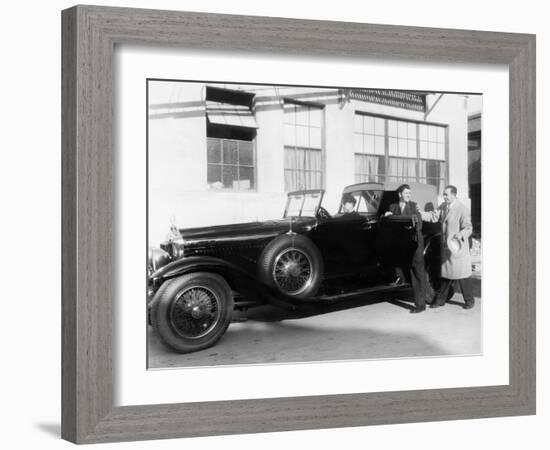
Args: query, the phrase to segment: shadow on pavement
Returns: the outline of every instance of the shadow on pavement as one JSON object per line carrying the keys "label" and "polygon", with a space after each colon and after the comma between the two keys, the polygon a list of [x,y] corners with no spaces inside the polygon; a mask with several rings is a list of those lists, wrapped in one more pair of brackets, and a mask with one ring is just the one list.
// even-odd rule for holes
{"label": "shadow on pavement", "polygon": [[412,309],[404,301],[413,301],[412,296],[412,292],[410,288],[401,289],[374,294],[366,295],[365,294],[355,297],[329,303],[323,303],[307,305],[297,310],[289,310],[280,308],[270,305],[264,305],[253,307],[246,311],[235,311],[233,319],[234,322],[239,322],[251,320],[265,322],[277,322],[283,320],[311,317],[323,314],[365,306],[388,302],[407,309]]}
{"label": "shadow on pavement", "polygon": [[149,368],[192,367],[207,366],[313,362],[318,361],[335,361],[426,356],[438,356],[450,354],[444,347],[417,332],[375,329],[366,325],[352,324],[343,328],[338,322],[326,320],[319,322],[315,320],[304,322],[289,321],[285,322],[249,323],[234,327],[230,327],[224,336],[214,347],[188,354],[178,354],[165,347],[156,336],[149,336]]}

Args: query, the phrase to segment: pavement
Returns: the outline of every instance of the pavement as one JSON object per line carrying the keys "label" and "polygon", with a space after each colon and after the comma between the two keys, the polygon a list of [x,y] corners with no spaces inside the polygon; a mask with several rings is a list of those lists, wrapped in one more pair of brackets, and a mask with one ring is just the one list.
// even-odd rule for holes
{"label": "pavement", "polygon": [[364,359],[445,356],[480,354],[482,350],[481,331],[481,316],[482,317],[480,266],[474,275],[476,303],[474,309],[462,310],[463,299],[459,292],[442,308],[428,309],[421,314],[409,314],[412,304],[412,293],[409,288],[368,297],[363,296],[321,308],[318,312],[299,315],[279,310],[271,306],[266,305],[235,314],[231,324],[222,339],[213,347],[190,354],[178,354],[165,347],[149,326],[148,333],[149,368],[159,368],[286,363]]}

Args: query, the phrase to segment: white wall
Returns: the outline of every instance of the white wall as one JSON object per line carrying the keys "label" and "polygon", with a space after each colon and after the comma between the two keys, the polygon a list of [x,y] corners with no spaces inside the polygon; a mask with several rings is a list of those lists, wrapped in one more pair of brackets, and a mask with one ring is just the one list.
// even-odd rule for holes
{"label": "white wall", "polygon": [[[449,182],[457,186],[462,198],[467,200],[468,190],[467,155],[467,120],[466,97],[448,93],[437,101],[426,120],[424,113],[381,104],[352,100],[341,103],[336,89],[243,85],[242,89],[257,95],[255,116],[258,127],[255,143],[256,163],[256,187],[249,191],[239,191],[210,189],[207,184],[205,97],[206,84],[171,81],[149,81],[149,241],[152,246],[164,239],[168,230],[169,218],[175,217],[177,225],[183,228],[281,218],[286,199],[284,188],[284,115],[282,99],[286,97],[324,104],[323,119],[323,140],[325,207],[334,214],[338,209],[342,191],[345,186],[355,183],[355,152],[360,151],[354,148],[354,115],[359,112],[383,115],[403,119],[441,123],[448,126],[448,139],[450,174]],[[238,85],[222,85],[232,89],[239,89]]]}
{"label": "white wall", "polygon": [[[76,2],[63,0],[8,2],[3,6],[4,25],[0,28],[3,60],[0,76],[2,91],[2,151],[0,173],[3,219],[0,224],[4,256],[1,260],[4,314],[0,333],[2,349],[1,413],[3,424],[1,439],[3,448],[73,449],[72,445],[59,439],[60,401],[60,33],[60,10]],[[484,448],[513,449],[521,448],[544,449],[548,446],[548,426],[550,422],[548,380],[550,353],[549,311],[546,300],[550,295],[549,287],[542,282],[549,268],[547,255],[550,251],[548,233],[540,232],[537,240],[539,249],[537,330],[538,382],[538,415],[534,416],[321,430],[132,443],[93,446],[92,449],[217,449],[232,450],[298,448],[332,449],[346,447],[420,450],[458,450]],[[544,1],[524,0],[520,5],[516,2],[483,2],[468,0],[443,4],[439,1],[395,1],[360,3],[350,0],[311,3],[282,0],[277,2],[202,0],[103,0],[101,4],[108,5],[295,17],[501,31],[537,33],[538,159],[537,164],[539,191],[538,223],[543,231],[550,222],[550,209],[543,207],[543,192],[550,192],[550,181],[544,174],[550,169],[549,158],[542,150],[548,148],[550,57],[550,33]],[[36,256],[40,258],[39,270],[29,269]]]}

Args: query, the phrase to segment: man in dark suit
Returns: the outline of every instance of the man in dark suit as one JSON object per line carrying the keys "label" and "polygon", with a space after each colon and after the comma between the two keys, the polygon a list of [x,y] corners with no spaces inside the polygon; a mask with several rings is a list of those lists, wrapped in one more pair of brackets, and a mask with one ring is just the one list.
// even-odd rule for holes
{"label": "man in dark suit", "polygon": [[[426,279],[424,263],[424,241],[422,231],[422,218],[416,203],[411,200],[411,190],[409,184],[403,184],[397,188],[399,200],[397,203],[392,203],[385,215],[397,215],[410,217],[415,230],[414,239],[416,240],[417,246],[410,263],[410,274],[415,300],[415,308],[411,310],[411,313],[418,313],[423,312],[426,308],[427,293],[426,286]],[[403,273],[403,267],[398,269]]]}

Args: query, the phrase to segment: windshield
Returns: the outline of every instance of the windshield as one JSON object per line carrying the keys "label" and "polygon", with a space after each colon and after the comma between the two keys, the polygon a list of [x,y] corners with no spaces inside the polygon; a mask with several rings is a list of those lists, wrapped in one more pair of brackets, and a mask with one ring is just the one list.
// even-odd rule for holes
{"label": "windshield", "polygon": [[[349,192],[355,199],[355,209],[358,213],[367,214],[376,214],[378,211],[382,197],[383,191],[381,190],[363,190],[355,192]],[[340,206],[339,213],[343,212],[341,204]]]}
{"label": "windshield", "polygon": [[285,210],[284,217],[314,217],[321,202],[325,191],[303,191],[301,192],[297,192],[289,193]]}

